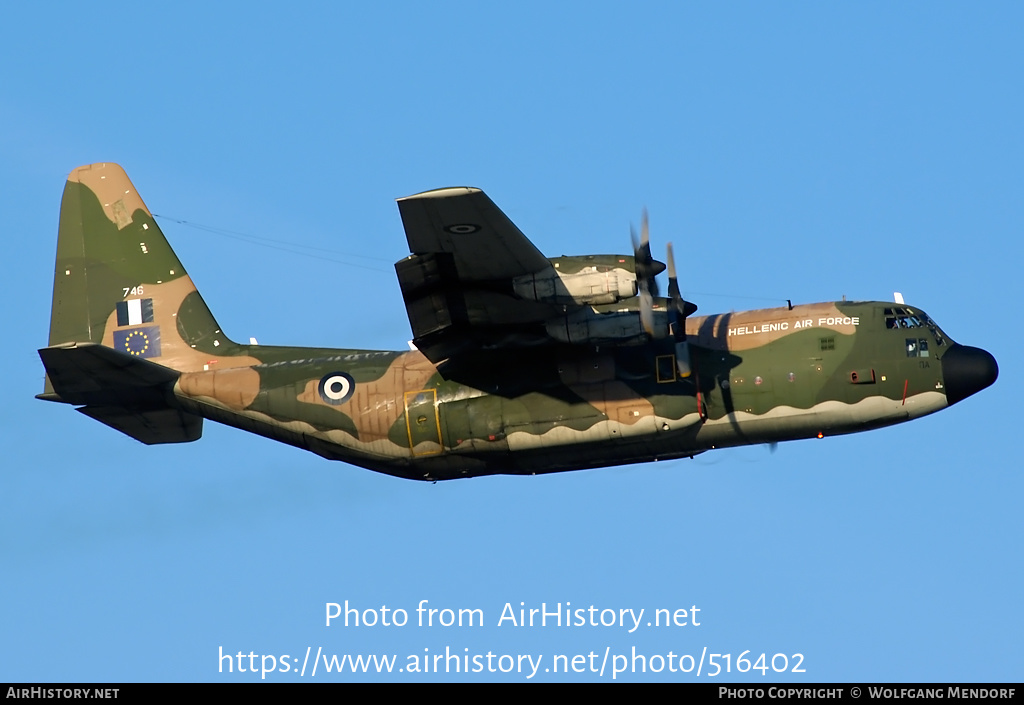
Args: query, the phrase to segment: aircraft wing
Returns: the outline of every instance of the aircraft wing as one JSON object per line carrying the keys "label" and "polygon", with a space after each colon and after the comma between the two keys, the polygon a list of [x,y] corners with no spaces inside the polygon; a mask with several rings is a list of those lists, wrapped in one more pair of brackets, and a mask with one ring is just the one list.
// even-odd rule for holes
{"label": "aircraft wing", "polygon": [[554,276],[551,263],[483,191],[475,188],[458,187],[429,191],[397,200],[412,255],[395,265],[417,347],[435,364],[465,352],[514,347],[550,342],[543,323],[555,316],[565,315],[566,305],[528,299],[515,295],[513,279],[531,275]]}
{"label": "aircraft wing", "polygon": [[411,251],[414,255],[449,254],[461,282],[476,282],[508,280],[516,276],[537,272],[550,267],[549,261],[483,191],[475,188],[459,187],[434,190],[399,199],[398,204]]}

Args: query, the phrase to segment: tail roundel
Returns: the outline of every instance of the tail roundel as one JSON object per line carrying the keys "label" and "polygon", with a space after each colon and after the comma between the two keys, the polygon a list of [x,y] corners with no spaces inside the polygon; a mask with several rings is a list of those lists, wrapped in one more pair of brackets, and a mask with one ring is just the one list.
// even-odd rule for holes
{"label": "tail roundel", "polygon": [[245,350],[225,336],[122,167],[112,163],[98,163],[77,168],[68,176],[61,205],[48,347],[39,351],[47,372],[45,388],[39,398],[84,406],[78,410],[146,443],[193,441],[201,434],[201,419],[174,407],[172,388],[180,373],[204,371],[213,361],[245,354]]}

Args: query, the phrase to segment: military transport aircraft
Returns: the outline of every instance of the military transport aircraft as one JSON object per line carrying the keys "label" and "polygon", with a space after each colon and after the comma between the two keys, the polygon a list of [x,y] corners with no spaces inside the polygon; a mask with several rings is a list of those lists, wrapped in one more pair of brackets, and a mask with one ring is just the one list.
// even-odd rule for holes
{"label": "military transport aircraft", "polygon": [[411,325],[415,350],[399,352],[267,346],[237,343],[224,334],[121,166],[102,163],[76,168],[68,178],[61,205],[49,344],[39,351],[47,376],[41,399],[71,404],[91,417],[148,445],[198,440],[204,417],[291,444],[323,456],[404,478],[435,480],[503,473],[535,474],[693,456],[709,449],[843,434],[895,424],[938,411],[992,384],[999,373],[994,358],[984,350],[955,344],[924,311],[901,302],[834,302],[694,317],[696,306],[683,299],[668,246],[669,296],[659,298],[656,277],[666,266],[652,258],[645,215],[633,254],[546,258],[480,189],[446,187],[397,200],[411,253],[395,265]]}

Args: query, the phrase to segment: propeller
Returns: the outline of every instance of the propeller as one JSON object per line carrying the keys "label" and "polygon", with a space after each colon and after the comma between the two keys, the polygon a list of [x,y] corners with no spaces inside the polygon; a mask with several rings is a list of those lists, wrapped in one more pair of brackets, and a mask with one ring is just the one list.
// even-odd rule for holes
{"label": "propeller", "polygon": [[675,341],[677,369],[680,377],[686,378],[690,376],[692,372],[689,347],[685,327],[686,317],[697,310],[696,305],[683,299],[678,282],[674,260],[672,244],[667,242],[667,262],[669,277],[668,293],[669,297],[668,312],[669,316],[669,326]]}
{"label": "propeller", "polygon": [[664,269],[658,267],[652,256],[649,238],[649,221],[647,209],[644,208],[642,214],[640,242],[638,242],[635,231],[631,225],[630,231],[634,251],[635,269],[638,285],[642,290],[646,288],[652,297],[658,296],[659,290],[655,275]]}
{"label": "propeller", "polygon": [[630,231],[634,252],[634,261],[640,307],[641,324],[648,336],[655,337],[653,310],[653,299],[660,293],[655,275],[661,271],[652,257],[649,236],[649,223],[647,211],[645,207],[642,213],[641,236],[638,243],[635,231],[631,224]]}
{"label": "propeller", "polygon": [[653,259],[650,246],[648,213],[645,207],[642,214],[640,241],[631,225],[630,231],[634,252],[635,270],[639,301],[639,310],[642,327],[650,338],[663,338],[668,332],[674,337],[676,352],[677,368],[680,376],[686,378],[692,374],[689,347],[686,336],[685,325],[686,317],[698,310],[696,305],[683,299],[678,282],[671,242],[667,246],[669,278],[668,330],[656,330],[654,323],[654,299],[659,295],[659,290],[656,275],[665,269],[665,265]]}

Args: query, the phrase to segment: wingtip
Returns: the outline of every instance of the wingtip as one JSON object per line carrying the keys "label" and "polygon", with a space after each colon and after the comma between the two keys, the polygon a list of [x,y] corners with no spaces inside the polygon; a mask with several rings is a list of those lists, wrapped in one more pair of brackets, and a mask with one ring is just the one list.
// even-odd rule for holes
{"label": "wingtip", "polygon": [[463,187],[448,187],[430,190],[404,197],[396,199],[398,202],[419,199],[445,198],[461,196],[482,192],[480,188],[461,186]]}

